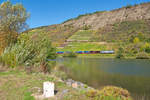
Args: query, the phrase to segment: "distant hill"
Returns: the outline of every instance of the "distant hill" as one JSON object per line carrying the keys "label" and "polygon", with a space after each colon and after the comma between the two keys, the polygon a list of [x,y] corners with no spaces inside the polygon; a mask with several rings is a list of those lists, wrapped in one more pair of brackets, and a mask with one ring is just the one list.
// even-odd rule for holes
{"label": "distant hill", "polygon": [[[69,39],[73,39],[75,38],[78,42],[78,36],[80,41],[82,39],[86,42],[116,42],[120,41],[122,42],[126,42],[132,40],[130,39],[139,35],[139,34],[143,36],[145,41],[150,41],[150,3],[145,3],[143,4],[132,6],[128,6],[114,10],[110,11],[98,11],[94,13],[89,14],[81,15],[76,18],[70,19],[66,21],[61,24],[53,25],[49,26],[45,26],[33,29],[26,31],[27,32],[35,32],[33,33],[46,32],[48,35],[49,33],[50,38],[56,46],[62,45],[63,43],[68,41]],[[82,38],[77,34],[75,34],[80,32],[80,30],[92,30],[89,36],[84,35],[83,34]],[[88,33],[87,35],[90,33],[88,31]],[[87,40],[85,39],[88,38]]]}
{"label": "distant hill", "polygon": [[128,6],[118,9],[111,11],[100,11],[100,12],[98,11],[94,13],[89,14],[81,15],[74,19],[69,20],[64,22],[62,25],[72,25],[76,27],[81,27],[85,25],[89,25],[93,28],[91,29],[97,29],[105,26],[112,25],[115,23],[126,21],[132,21],[141,20],[143,19],[150,20],[150,3],[144,3],[144,4],[132,6]]}

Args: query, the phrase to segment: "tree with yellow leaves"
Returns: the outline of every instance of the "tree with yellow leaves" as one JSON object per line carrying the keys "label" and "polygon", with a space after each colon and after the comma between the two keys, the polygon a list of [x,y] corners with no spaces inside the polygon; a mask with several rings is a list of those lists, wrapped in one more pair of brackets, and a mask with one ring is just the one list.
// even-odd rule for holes
{"label": "tree with yellow leaves", "polygon": [[29,14],[23,6],[22,4],[17,4],[13,5],[10,1],[7,1],[0,4],[0,52],[2,52],[4,48],[11,44],[12,43],[14,43],[16,41],[18,33],[22,31],[20,30],[24,30],[27,26],[26,21],[29,16]]}

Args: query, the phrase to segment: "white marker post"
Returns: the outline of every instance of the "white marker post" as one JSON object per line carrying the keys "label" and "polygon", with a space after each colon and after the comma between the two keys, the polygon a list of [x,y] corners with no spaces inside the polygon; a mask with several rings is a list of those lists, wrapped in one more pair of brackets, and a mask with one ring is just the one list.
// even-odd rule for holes
{"label": "white marker post", "polygon": [[43,96],[46,98],[53,97],[54,95],[54,83],[50,82],[44,82],[43,85]]}

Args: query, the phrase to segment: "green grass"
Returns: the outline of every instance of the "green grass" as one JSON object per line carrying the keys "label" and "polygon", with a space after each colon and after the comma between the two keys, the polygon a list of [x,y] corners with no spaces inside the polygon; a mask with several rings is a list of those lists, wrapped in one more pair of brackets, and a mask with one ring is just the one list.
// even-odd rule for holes
{"label": "green grass", "polygon": [[[64,83],[59,81],[59,79],[57,79],[55,75],[53,78],[51,74],[44,75],[46,74],[39,73],[27,74],[26,72],[22,71],[8,71],[6,72],[1,72],[0,75],[0,100],[35,100],[35,98],[31,95],[38,93],[38,87],[41,91],[42,90],[43,82],[47,81],[54,82],[55,84],[55,90],[59,91],[58,92],[55,96],[56,96],[60,99],[56,99],[59,100],[71,100],[66,98],[69,97],[73,97],[72,100],[77,100],[76,98],[80,99],[78,100],[83,100],[83,98],[86,98],[86,100],[91,100],[87,98],[84,93],[85,93],[85,90],[82,90],[74,89],[68,86]],[[64,90],[68,90],[70,91],[63,96],[59,95]],[[50,99],[52,100],[56,100],[55,98]],[[42,94],[42,91],[39,93]],[[84,96],[81,96],[82,95]]]}
{"label": "green grass", "polygon": [[[85,95],[85,90],[80,90],[69,87],[64,83],[59,81],[56,77],[52,77],[52,75],[47,75],[40,73],[27,74],[26,72],[22,71],[23,72],[17,71],[9,71],[7,72],[1,72],[0,75],[0,100],[35,100],[35,98],[31,95],[38,93],[38,90],[35,88],[40,88],[42,90],[43,83],[43,82],[48,81],[54,82],[55,84],[55,88],[58,92],[59,93],[55,95],[60,99],[56,99],[59,100],[70,100],[66,98],[69,97],[73,97],[72,100],[76,100],[77,97],[80,100],[84,100],[81,98],[87,98],[86,100],[90,100]],[[59,95],[64,90],[68,89],[70,91],[63,96]],[[52,100],[57,100],[54,98],[52,98]],[[41,90],[40,94],[42,94],[42,92]],[[84,96],[81,96],[82,95]]]}
{"label": "green grass", "polygon": [[31,97],[32,93],[30,92],[26,92],[24,96],[24,100],[35,100],[35,99],[32,95]]}
{"label": "green grass", "polygon": [[35,100],[34,97],[31,96],[32,93],[36,93],[38,91],[33,87],[40,87],[38,88],[42,89],[42,86],[43,82],[48,81],[50,81],[55,82],[56,80],[54,78],[47,75],[41,74],[39,73],[35,74],[37,73],[31,74],[26,74],[25,72],[13,71],[10,71],[6,72],[1,72],[0,75],[0,100]]}

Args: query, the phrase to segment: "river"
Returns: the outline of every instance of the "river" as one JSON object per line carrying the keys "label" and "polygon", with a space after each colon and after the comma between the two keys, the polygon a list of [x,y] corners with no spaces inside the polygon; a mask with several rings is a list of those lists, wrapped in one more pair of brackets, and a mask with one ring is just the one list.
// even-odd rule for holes
{"label": "river", "polygon": [[71,78],[77,81],[80,81],[93,87],[99,89],[101,89],[103,86],[112,85],[124,88],[128,90],[136,100],[150,100],[150,60],[128,59],[117,59],[99,58],[58,58],[57,60],[57,64],[64,66],[63,72],[64,70],[68,75]]}

